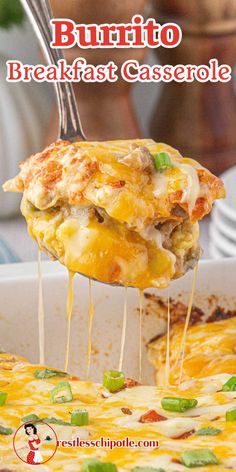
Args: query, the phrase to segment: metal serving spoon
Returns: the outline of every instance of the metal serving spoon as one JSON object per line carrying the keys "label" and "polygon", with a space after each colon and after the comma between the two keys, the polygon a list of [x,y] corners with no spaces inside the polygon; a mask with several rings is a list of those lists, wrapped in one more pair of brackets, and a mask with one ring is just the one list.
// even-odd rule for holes
{"label": "metal serving spoon", "polygon": [[[32,24],[49,64],[57,65],[58,60],[65,59],[62,50],[50,48],[50,44],[53,38],[50,21],[53,17],[50,5],[48,0],[20,0]],[[82,127],[78,109],[72,85],[70,82],[54,82],[57,98],[59,114],[59,139],[74,141],[78,140],[78,136],[82,140],[86,140]],[[82,275],[93,280],[97,281],[97,279],[81,274]],[[107,285],[120,286],[120,284],[114,284],[104,283]],[[52,253],[51,255],[57,259]],[[48,249],[45,251],[49,253]]]}
{"label": "metal serving spoon", "polygon": [[[50,5],[48,0],[20,0],[32,24],[49,64],[57,66],[58,60],[65,59],[62,50],[50,48],[50,44],[53,38],[52,35],[52,29],[50,21],[53,17]],[[79,139],[86,140],[82,127],[78,109],[72,85],[70,82],[54,82],[57,98],[59,114],[59,139],[71,141],[75,141]]]}

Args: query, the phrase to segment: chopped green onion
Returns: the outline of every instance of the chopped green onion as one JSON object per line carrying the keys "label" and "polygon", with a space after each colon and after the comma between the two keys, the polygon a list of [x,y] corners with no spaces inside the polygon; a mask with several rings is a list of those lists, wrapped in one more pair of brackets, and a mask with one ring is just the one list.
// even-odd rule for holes
{"label": "chopped green onion", "polygon": [[36,370],[34,373],[34,377],[38,379],[44,379],[51,378],[57,376],[64,377],[69,375],[65,372],[55,370],[45,369],[43,370]]}
{"label": "chopped green onion", "polygon": [[11,428],[7,428],[3,426],[0,425],[0,435],[9,435],[13,434],[13,430]]}
{"label": "chopped green onion", "polygon": [[52,424],[68,426],[71,426],[71,423],[67,422],[57,418],[53,417],[48,417],[47,419],[47,417],[42,420],[42,421],[46,422],[44,423]]}
{"label": "chopped green onion", "polygon": [[0,406],[6,405],[5,404],[7,399],[7,393],[5,392],[0,392]]}
{"label": "chopped green onion", "polygon": [[21,420],[24,424],[25,423],[33,421],[38,421],[41,419],[35,414],[31,414],[27,415],[21,418]]}
{"label": "chopped green onion", "polygon": [[82,426],[88,425],[89,423],[89,412],[85,409],[81,409],[79,410],[74,410],[71,414],[71,425]]}
{"label": "chopped green onion", "polygon": [[115,371],[116,370],[111,370],[109,371],[105,371],[103,375],[103,386],[109,390],[111,392],[115,392],[123,387],[125,383],[125,376],[123,372]]}
{"label": "chopped green onion", "polygon": [[83,462],[82,467],[82,472],[103,472],[102,466],[103,464],[97,459],[87,459]]}
{"label": "chopped green onion", "polygon": [[222,430],[211,427],[208,427],[204,428],[200,428],[197,432],[196,430],[195,435],[202,436],[206,435],[213,436],[220,434],[222,431]]}
{"label": "chopped green onion", "polygon": [[226,412],[226,421],[236,421],[236,408],[234,407],[232,408],[227,411]]}
{"label": "chopped green onion", "polygon": [[166,152],[161,152],[159,153],[154,155],[154,160],[155,166],[157,171],[161,172],[164,171],[169,168],[172,167],[172,163],[170,157],[170,155]]}
{"label": "chopped green onion", "polygon": [[130,471],[133,472],[164,472],[166,471],[162,468],[160,468],[156,469],[158,468],[148,467],[136,467]]}
{"label": "chopped green onion", "polygon": [[55,386],[51,392],[51,399],[53,403],[62,403],[69,402],[73,400],[73,397],[71,389],[70,383],[66,381],[61,381],[63,382],[60,382]]}
{"label": "chopped green onion", "polygon": [[187,467],[191,468],[195,467],[199,467],[207,465],[215,465],[219,464],[219,460],[218,459],[213,452],[209,449],[192,449],[194,450],[189,450],[184,452],[181,456],[181,460],[183,464]]}
{"label": "chopped green onion", "polygon": [[222,387],[222,391],[236,391],[236,376],[232,376]]}
{"label": "chopped green onion", "polygon": [[112,463],[103,463],[97,459],[86,459],[82,465],[82,472],[118,472],[116,465]]}
{"label": "chopped green onion", "polygon": [[102,466],[102,471],[105,472],[118,472],[117,467],[115,464],[111,463],[103,463]]}
{"label": "chopped green onion", "polygon": [[165,410],[175,412],[184,412],[194,407],[198,404],[198,401],[195,399],[180,398],[174,397],[164,397],[161,401],[162,408]]}

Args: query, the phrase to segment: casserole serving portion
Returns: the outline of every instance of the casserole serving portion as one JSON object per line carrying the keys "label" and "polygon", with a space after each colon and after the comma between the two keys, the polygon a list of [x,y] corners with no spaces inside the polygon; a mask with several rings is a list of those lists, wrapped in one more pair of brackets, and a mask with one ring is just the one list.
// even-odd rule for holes
{"label": "casserole serving portion", "polygon": [[179,277],[196,265],[201,252],[198,243],[198,221],[210,212],[214,199],[224,197],[224,187],[222,181],[192,159],[184,158],[174,149],[164,144],[158,144],[151,140],[130,140],[124,141],[70,143],[63,141],[56,142],[40,153],[34,155],[21,164],[21,170],[18,176],[4,185],[4,191],[23,192],[21,209],[28,223],[30,235],[37,241],[40,250],[45,251],[52,259],[59,259],[71,272],[78,272],[103,282],[114,283],[141,288],[154,287],[167,287],[171,279]]}
{"label": "casserole serving portion", "polygon": [[[230,469],[235,470],[236,466],[235,448],[236,432],[235,428],[236,408],[235,392],[232,391],[232,376],[226,373],[194,380],[190,383],[184,383],[179,387],[156,388],[139,385],[133,380],[124,378],[121,373],[105,372],[103,385],[82,381],[65,373],[38,365],[31,365],[25,359],[9,354],[0,354],[0,381],[1,388],[0,403],[0,469],[21,472],[29,470],[29,466],[20,461],[13,449],[13,434],[22,424],[35,422],[40,432],[40,422],[45,422],[53,427],[59,441],[71,441],[78,437],[82,440],[93,441],[101,439],[120,440],[128,438],[136,443],[142,441],[159,440],[159,447],[145,447],[143,443],[134,449],[126,446],[112,449],[89,447],[63,447],[61,442],[52,460],[38,468],[44,472],[53,471],[109,472],[123,472],[127,471],[142,472],[184,472],[190,468],[200,472],[225,472]],[[42,456],[46,456],[52,448],[52,444],[39,434]],[[22,457],[27,456],[23,441],[18,450]]]}

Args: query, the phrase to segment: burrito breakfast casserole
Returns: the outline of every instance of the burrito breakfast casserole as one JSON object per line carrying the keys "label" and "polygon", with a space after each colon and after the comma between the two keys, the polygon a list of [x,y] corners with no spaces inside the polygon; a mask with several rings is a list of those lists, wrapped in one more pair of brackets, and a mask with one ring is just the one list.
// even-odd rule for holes
{"label": "burrito breakfast casserole", "polygon": [[4,185],[4,191],[23,192],[21,210],[27,221],[30,235],[36,240],[40,250],[44,251],[53,259],[58,259],[72,272],[78,272],[106,283],[118,283],[125,286],[133,286],[142,289],[149,287],[166,287],[172,279],[182,276],[188,269],[195,266],[201,253],[198,243],[199,228],[198,221],[210,212],[214,199],[224,197],[224,187],[222,181],[192,159],[184,158],[172,147],[147,139],[143,140],[99,142],[83,142],[71,143],[59,140],[40,153],[34,155],[21,164],[21,170],[18,176]]}
{"label": "burrito breakfast casserole", "polygon": [[[225,472],[236,469],[235,443],[236,439],[236,367],[234,345],[236,331],[235,318],[190,322],[187,339],[183,342],[183,328],[187,312],[182,319],[170,326],[170,356],[168,381],[166,383],[167,355],[167,336],[163,335],[151,341],[148,347],[150,361],[155,366],[157,386],[143,386],[135,380],[127,378],[121,370],[105,371],[100,384],[82,380],[67,373],[40,365],[33,365],[24,359],[8,353],[0,353],[0,472],[27,472],[30,466],[19,460],[13,449],[14,435],[18,427],[27,423],[32,435],[34,424],[53,427],[59,441],[58,449],[50,461],[38,465],[41,472],[60,471],[77,472],[182,472],[192,469],[204,472]],[[21,210],[27,221],[30,235],[37,241],[39,249],[66,266],[72,274],[78,272],[102,282],[136,287],[140,289],[167,287],[172,279],[182,276],[188,269],[196,266],[201,253],[198,243],[198,221],[211,211],[213,201],[225,195],[223,182],[195,161],[181,156],[178,151],[164,144],[158,144],[151,140],[70,143],[60,140],[22,163],[19,175],[4,185],[4,191],[23,192]],[[78,438],[85,441],[96,441],[101,439],[133,441],[136,447],[126,443],[121,447],[63,447],[61,441],[73,443]],[[20,443],[20,453],[37,458],[39,438],[36,434],[29,441],[31,451]],[[43,446],[50,456],[53,452],[51,438],[45,437]],[[153,441],[153,445],[145,446],[142,441]],[[181,356],[181,349],[185,351],[185,357]],[[193,302],[188,309],[190,315]]]}

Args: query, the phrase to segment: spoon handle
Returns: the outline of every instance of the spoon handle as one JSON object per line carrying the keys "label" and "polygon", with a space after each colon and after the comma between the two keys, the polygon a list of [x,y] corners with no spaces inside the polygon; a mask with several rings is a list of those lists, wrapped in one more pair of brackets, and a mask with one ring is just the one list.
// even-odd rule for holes
{"label": "spoon handle", "polygon": [[[86,138],[82,128],[81,122],[72,84],[71,82],[54,82],[57,98],[59,113],[59,138],[64,140],[75,141],[79,138],[85,140]],[[45,55],[50,65],[57,65],[59,60],[65,59],[61,49],[56,49],[49,47],[52,40],[52,29],[50,21],[53,17],[51,9],[48,0],[20,0],[30,20],[40,42]]]}

